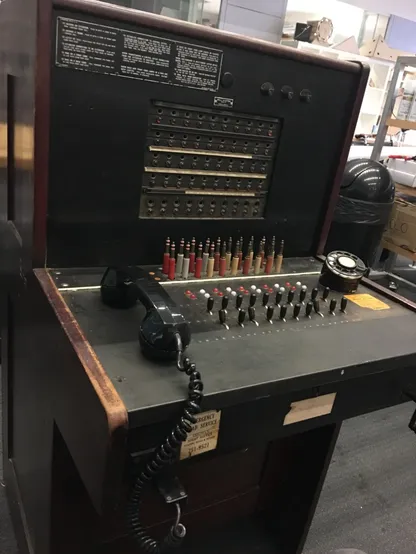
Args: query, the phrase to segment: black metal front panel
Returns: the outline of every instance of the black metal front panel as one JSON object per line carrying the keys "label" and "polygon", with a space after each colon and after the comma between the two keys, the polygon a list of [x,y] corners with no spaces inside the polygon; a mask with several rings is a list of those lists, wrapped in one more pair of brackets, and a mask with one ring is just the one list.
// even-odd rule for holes
{"label": "black metal front panel", "polygon": [[[250,236],[274,235],[285,240],[287,256],[316,253],[318,240],[361,76],[359,72],[351,73],[343,66],[338,69],[297,60],[277,57],[247,49],[227,46],[226,41],[210,42],[186,37],[186,27],[181,35],[71,12],[56,11],[54,18],[54,50],[52,55],[51,126],[47,262],[49,266],[70,266],[147,263],[158,263],[162,251],[164,236],[243,236],[246,242]],[[153,139],[159,138],[163,147],[178,146],[179,137],[190,142],[179,148],[207,150],[210,137],[215,151],[237,155],[231,158],[201,154],[151,151]],[[189,127],[189,137],[184,139],[184,119],[171,114],[181,106],[194,115],[217,116],[222,120],[205,120],[200,134]],[[57,16],[74,21],[69,28],[74,40],[55,32]],[[165,180],[167,161],[175,169],[186,169],[177,195],[177,178]],[[157,110],[162,105],[171,106],[167,121],[156,124]],[[145,170],[154,159],[162,173],[150,172]],[[245,174],[266,176],[254,180]],[[156,138],[156,128],[160,124],[160,136]],[[256,157],[252,158],[241,158],[246,153]],[[232,121],[233,128],[222,129]],[[215,192],[212,200],[207,192]]]}

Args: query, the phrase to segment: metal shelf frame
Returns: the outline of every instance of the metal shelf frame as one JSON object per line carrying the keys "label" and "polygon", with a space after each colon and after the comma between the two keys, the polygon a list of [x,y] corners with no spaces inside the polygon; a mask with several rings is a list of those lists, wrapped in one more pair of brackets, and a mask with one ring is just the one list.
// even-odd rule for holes
{"label": "metal shelf frame", "polygon": [[[395,102],[399,92],[405,70],[407,66],[416,67],[416,56],[400,56],[397,59],[392,78],[387,94],[385,103],[379,124],[379,127],[371,156],[371,160],[379,161],[382,151],[389,126],[397,126],[406,130],[406,127],[401,124],[409,125],[409,128],[415,129],[416,127],[415,122],[408,122],[404,120],[396,120],[392,118],[393,111]],[[396,125],[400,123],[401,125]]]}

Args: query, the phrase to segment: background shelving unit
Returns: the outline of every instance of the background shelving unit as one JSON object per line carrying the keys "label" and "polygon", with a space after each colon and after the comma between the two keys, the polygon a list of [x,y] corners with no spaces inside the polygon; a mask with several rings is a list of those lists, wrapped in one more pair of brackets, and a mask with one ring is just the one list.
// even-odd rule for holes
{"label": "background shelving unit", "polygon": [[294,47],[300,50],[305,50],[326,57],[333,59],[362,61],[370,66],[370,75],[363,101],[356,129],[355,134],[371,134],[377,124],[386,100],[392,77],[394,68],[394,62],[389,61],[376,58],[371,58],[326,46],[321,46],[300,41],[288,40],[283,40],[282,44],[288,46]]}
{"label": "background shelving unit", "polygon": [[405,73],[416,73],[416,62],[414,56],[402,56],[397,58],[393,73],[387,93],[386,99],[380,120],[379,127],[374,146],[371,155],[371,159],[378,161],[380,159],[386,136],[390,127],[396,128],[400,130],[416,130],[416,122],[407,120],[398,119],[394,117],[394,110],[396,101],[400,96],[400,92],[404,79]]}

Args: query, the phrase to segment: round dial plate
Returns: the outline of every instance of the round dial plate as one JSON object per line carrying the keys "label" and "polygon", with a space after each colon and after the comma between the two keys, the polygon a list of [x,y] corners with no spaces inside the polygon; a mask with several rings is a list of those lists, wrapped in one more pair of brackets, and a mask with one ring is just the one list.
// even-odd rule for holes
{"label": "round dial plate", "polygon": [[356,262],[351,258],[345,256],[341,256],[338,258],[338,262],[343,268],[350,269],[354,269],[356,266]]}

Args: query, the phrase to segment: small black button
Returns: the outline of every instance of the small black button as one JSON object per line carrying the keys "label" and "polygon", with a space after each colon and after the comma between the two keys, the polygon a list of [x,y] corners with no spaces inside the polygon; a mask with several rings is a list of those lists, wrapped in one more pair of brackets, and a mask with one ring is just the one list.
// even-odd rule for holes
{"label": "small black button", "polygon": [[228,72],[224,72],[221,78],[221,83],[222,87],[226,88],[230,88],[234,83],[234,77],[232,73]]}
{"label": "small black button", "polygon": [[282,97],[289,100],[292,100],[294,96],[294,92],[292,87],[288,85],[284,85],[281,90]]}
{"label": "small black button", "polygon": [[261,93],[265,96],[271,96],[274,94],[275,90],[275,88],[273,84],[269,82],[265,82],[261,85],[260,89]]}
{"label": "small black button", "polygon": [[312,94],[310,90],[308,89],[303,89],[300,93],[300,99],[301,101],[306,103],[310,103],[312,99]]}

